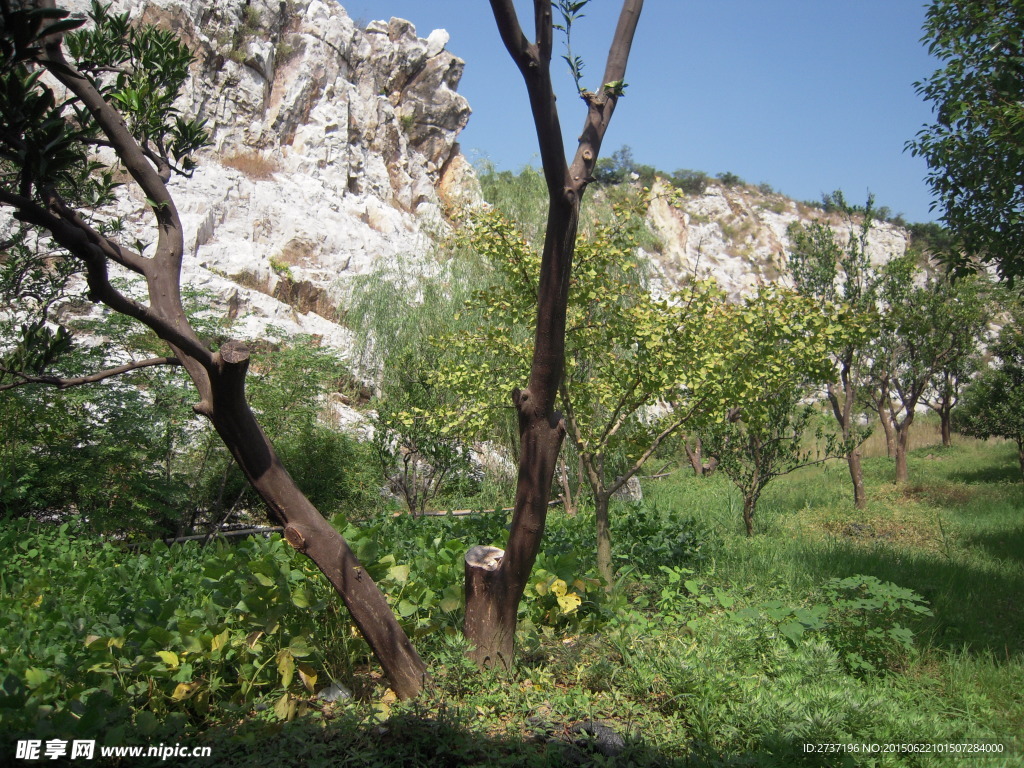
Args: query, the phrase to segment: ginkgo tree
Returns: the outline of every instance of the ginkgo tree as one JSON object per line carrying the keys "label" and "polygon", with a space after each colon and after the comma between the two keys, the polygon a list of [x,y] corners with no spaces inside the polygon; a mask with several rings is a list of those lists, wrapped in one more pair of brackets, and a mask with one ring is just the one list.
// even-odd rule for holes
{"label": "ginkgo tree", "polygon": [[[637,242],[642,239],[647,196],[615,204],[613,221],[595,224],[578,241],[566,325],[566,371],[558,390],[568,436],[577,451],[595,508],[598,570],[609,588],[614,581],[609,510],[611,497],[635,476],[666,439],[684,427],[694,431],[743,407],[752,414],[761,412],[760,393],[799,378],[823,381],[831,375],[827,351],[844,332],[842,308],[780,289],[763,289],[744,301],[734,302],[711,281],[696,281],[664,297],[654,297],[645,281]],[[435,383],[459,394],[451,399],[459,404],[458,413],[434,415],[464,433],[486,438],[499,424],[503,412],[496,394],[511,385],[529,352],[535,274],[539,258],[534,248],[500,212],[493,210],[480,214],[471,227],[470,242],[492,267],[496,285],[476,293],[462,311],[473,315],[478,332],[444,336],[434,342],[450,358],[435,374]]]}

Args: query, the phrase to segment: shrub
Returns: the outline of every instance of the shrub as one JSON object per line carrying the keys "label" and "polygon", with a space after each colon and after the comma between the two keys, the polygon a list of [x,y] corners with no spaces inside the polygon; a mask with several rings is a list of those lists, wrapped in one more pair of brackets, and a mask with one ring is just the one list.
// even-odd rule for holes
{"label": "shrub", "polygon": [[669,183],[686,193],[696,195],[701,195],[705,192],[708,181],[708,176],[704,172],[685,169],[676,169],[668,179]]}
{"label": "shrub", "polygon": [[730,172],[722,172],[717,175],[717,178],[720,183],[727,187],[733,187],[745,184],[742,178],[735,174]]}
{"label": "shrub", "polygon": [[902,667],[914,646],[912,631],[903,623],[915,616],[932,615],[923,598],[912,590],[865,575],[857,575],[846,578],[829,580],[821,590],[829,609],[824,631],[831,644],[839,653],[847,670],[852,674],[860,676]]}
{"label": "shrub", "polygon": [[299,698],[320,688],[350,665],[348,620],[336,611],[333,592],[311,562],[298,555],[281,538],[252,538],[234,545],[218,542],[203,550],[194,544],[169,548],[160,542],[145,551],[130,552],[110,543],[75,536],[68,527],[18,525],[0,527],[0,545],[8,554],[0,590],[0,621],[8,627],[0,638],[0,648],[7,670],[0,702],[0,732],[62,738],[73,736],[120,738],[113,734],[130,728],[146,736],[158,727],[175,728],[222,713],[249,711],[257,701],[269,702],[280,719],[291,719],[299,710]]}

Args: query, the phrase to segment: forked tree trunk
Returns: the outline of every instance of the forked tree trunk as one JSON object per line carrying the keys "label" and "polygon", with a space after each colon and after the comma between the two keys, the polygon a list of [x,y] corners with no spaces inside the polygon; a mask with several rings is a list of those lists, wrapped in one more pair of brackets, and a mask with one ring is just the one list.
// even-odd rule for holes
{"label": "forked tree trunk", "polygon": [[538,137],[549,202],[546,233],[542,256],[533,358],[527,389],[512,393],[518,416],[521,450],[514,512],[508,544],[502,556],[493,555],[486,567],[467,557],[465,633],[473,647],[469,656],[482,666],[511,666],[518,606],[537,555],[545,527],[548,499],[566,426],[554,405],[564,368],[565,328],[569,286],[581,195],[592,176],[603,138],[620,94],[614,83],[621,83],[643,0],[625,0],[608,57],[600,92],[582,94],[589,108],[574,161],[567,165],[550,72],[553,43],[552,3],[548,0],[533,0],[536,42],[531,43],[522,32],[513,0],[490,0],[501,38],[525,81]]}
{"label": "forked tree trunk", "polygon": [[851,369],[851,352],[841,365],[840,378],[843,387],[840,389],[831,384],[827,386],[827,395],[840,428],[843,439],[848,451],[846,455],[854,493],[855,508],[863,510],[866,506],[866,497],[864,487],[860,448],[859,445],[851,445],[854,433],[854,414],[853,407],[856,400],[856,390]]}
{"label": "forked tree trunk", "polygon": [[[400,698],[413,697],[421,690],[427,670],[392,613],[385,598],[360,565],[341,535],[333,529],[301,492],[280,461],[245,400],[244,384],[250,351],[240,342],[227,342],[214,354],[202,343],[188,321],[181,302],[180,275],[184,247],[183,228],[167,184],[171,174],[170,164],[151,149],[148,155],[133,138],[120,114],[108,103],[91,82],[65,61],[60,34],[46,38],[45,52],[38,61],[91,112],[110,147],[146,197],[157,226],[158,239],[152,256],[142,257],[92,229],[85,218],[70,210],[56,195],[44,206],[26,197],[4,202],[16,208],[18,218],[47,230],[56,242],[84,264],[91,299],[139,321],[169,344],[194,383],[200,399],[194,410],[209,419],[252,485],[285,528],[285,535],[290,544],[311,558],[336,588]],[[122,294],[109,280],[108,261],[115,262],[146,279],[150,304],[146,305]],[[53,0],[39,0],[41,7],[53,7]]]}
{"label": "forked tree trunk", "polygon": [[693,448],[690,447],[688,439],[684,436],[683,441],[684,450],[696,476],[703,476],[704,472],[704,467],[702,455],[702,443],[701,438],[697,435]]}

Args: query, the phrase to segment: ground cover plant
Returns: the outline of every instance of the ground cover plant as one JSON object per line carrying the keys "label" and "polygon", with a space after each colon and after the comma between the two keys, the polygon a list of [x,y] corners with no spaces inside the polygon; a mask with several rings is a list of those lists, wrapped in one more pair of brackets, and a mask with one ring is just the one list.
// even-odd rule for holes
{"label": "ground cover plant", "polygon": [[[872,743],[1001,742],[1009,751],[976,765],[1023,765],[1019,735],[1024,729],[1024,645],[1023,495],[1013,444],[961,440],[953,449],[929,445],[910,452],[917,486],[892,487],[889,459],[869,456],[864,462],[868,504],[862,512],[848,499],[846,466],[838,461],[783,477],[763,494],[759,535],[745,537],[738,494],[724,476],[681,473],[646,483],[644,502],[615,504],[617,589],[609,596],[600,587],[592,552],[592,513],[551,514],[548,543],[529,580],[517,635],[523,661],[510,672],[481,672],[464,657],[460,591],[451,589],[467,541],[499,541],[508,517],[492,511],[459,518],[381,517],[356,532],[343,518],[335,519],[436,671],[433,687],[412,703],[395,702],[323,578],[280,539],[133,550],[70,530],[8,521],[0,534],[9,557],[0,585],[0,650],[5,660],[0,725],[4,737],[84,734],[105,744],[183,743],[212,745],[216,765],[298,765],[940,765],[952,758],[915,755],[839,757],[804,753],[804,743],[851,741]],[[337,681],[352,697],[328,704],[314,694]]]}

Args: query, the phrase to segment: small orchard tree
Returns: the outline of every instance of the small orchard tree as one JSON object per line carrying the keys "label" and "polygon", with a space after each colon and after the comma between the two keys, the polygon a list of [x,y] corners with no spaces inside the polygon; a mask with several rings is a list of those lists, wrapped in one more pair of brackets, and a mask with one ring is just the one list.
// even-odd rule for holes
{"label": "small orchard tree", "polygon": [[[647,200],[640,198],[631,205],[617,204],[613,223],[595,226],[578,241],[572,291],[577,298],[568,309],[566,341],[567,370],[558,392],[568,434],[578,456],[595,507],[598,569],[609,588],[614,580],[610,510],[611,496],[633,478],[669,437],[683,428],[694,432],[727,407],[746,402],[792,376],[791,369],[821,371],[825,345],[837,336],[836,320],[815,300],[788,292],[765,290],[743,304],[732,304],[712,282],[698,282],[659,300],[652,297],[640,273],[637,250]],[[460,314],[473,317],[477,333],[444,336],[437,343],[453,357],[438,369],[437,380],[455,392],[461,410],[450,419],[478,437],[487,436],[501,410],[492,393],[514,377],[527,353],[536,255],[514,226],[495,210],[479,216],[470,236],[474,246],[491,264],[501,284],[477,293]]]}
{"label": "small orchard tree", "polygon": [[[273,517],[285,526],[286,540],[314,561],[339,593],[400,698],[420,692],[427,670],[380,592],[355,557],[344,538],[325,520],[289,475],[246,400],[245,383],[251,352],[241,341],[226,341],[214,352],[189,322],[182,300],[180,279],[185,233],[169,187],[172,175],[186,175],[194,166],[192,155],[207,142],[202,124],[178,115],[173,104],[188,74],[191,55],[170,33],[151,27],[132,28],[126,15],[111,16],[97,2],[92,8],[93,28],[68,34],[83,24],[54,8],[52,0],[0,7],[0,207],[43,240],[57,261],[66,260],[85,272],[89,298],[143,324],[169,347],[170,355],[96,372],[76,381],[40,381],[59,387],[94,381],[153,365],[180,365],[187,373],[199,397],[193,411],[208,419]],[[113,199],[115,170],[122,170],[144,195],[156,234],[153,244],[128,243],[120,234],[120,223],[103,214],[100,206]],[[142,279],[146,294],[139,299],[120,289],[111,274],[113,269]]]}
{"label": "small orchard tree", "polygon": [[890,261],[884,268],[879,295],[885,306],[875,346],[871,373],[872,383],[880,402],[888,406],[888,415],[895,433],[895,483],[905,483],[908,479],[907,459],[910,429],[934,376],[966,350],[977,345],[985,324],[981,319],[983,309],[976,283],[964,280],[954,281],[948,276],[933,277],[925,274],[916,264],[917,255],[910,251],[904,256]]}
{"label": "small orchard tree", "polygon": [[852,229],[845,245],[838,242],[835,231],[828,225],[817,223],[806,225],[794,224],[790,229],[791,246],[789,262],[797,290],[803,294],[824,301],[845,303],[851,313],[851,318],[864,332],[846,336],[846,343],[830,351],[839,379],[826,385],[826,395],[840,431],[853,488],[855,507],[864,508],[866,504],[860,446],[870,432],[860,425],[861,384],[870,351],[868,328],[875,312],[877,276],[868,258],[867,249],[872,220],[873,200],[869,198],[858,227],[855,223],[852,210],[846,204],[842,193],[837,191],[828,198],[840,207]]}
{"label": "small orchard tree", "polygon": [[741,314],[746,343],[762,363],[744,367],[736,374],[746,379],[741,398],[733,401],[728,411],[720,411],[702,432],[704,450],[718,461],[718,470],[726,474],[743,494],[743,519],[748,537],[753,534],[753,521],[762,491],[776,477],[844,453],[844,442],[835,435],[829,435],[817,424],[814,446],[805,446],[805,434],[814,411],[813,407],[799,405],[815,387],[835,380],[830,351],[849,343],[860,331],[841,312],[812,298],[778,289],[765,289],[746,300]]}
{"label": "small orchard tree", "polygon": [[435,386],[427,376],[419,373],[422,361],[406,360],[401,370],[400,388],[390,388],[386,396],[377,401],[375,414],[372,418],[374,433],[372,441],[386,482],[390,490],[401,497],[410,513],[423,515],[433,499],[441,493],[446,483],[455,476],[469,473],[470,467],[468,450],[437,417],[447,411],[446,404],[435,392]]}
{"label": "small orchard tree", "polygon": [[1000,332],[990,351],[995,357],[994,362],[966,387],[960,406],[954,414],[954,424],[961,433],[982,439],[1001,437],[1014,441],[1017,447],[1021,473],[1024,480],[1024,333],[1021,329],[1024,313],[1018,306]]}
{"label": "small orchard tree", "polygon": [[950,326],[946,352],[942,357],[921,401],[939,415],[942,444],[946,447],[952,446],[952,414],[960,399],[962,391],[979,369],[983,353],[983,346],[992,317],[993,295],[989,279],[982,273],[963,277],[951,283],[947,278],[936,288],[946,296],[946,308],[955,315],[957,322]]}
{"label": "small orchard tree", "polygon": [[800,401],[811,392],[809,387],[790,384],[777,389],[764,391],[761,407],[754,409],[739,408],[706,430],[704,440],[707,451],[717,458],[719,469],[732,481],[743,497],[742,515],[747,537],[753,536],[755,515],[762,492],[772,480],[801,468],[812,465],[841,454],[841,442],[831,438],[824,447],[820,445],[824,436],[819,425],[814,436],[814,446],[805,446],[808,428],[815,414],[815,407],[808,405],[800,406]]}

